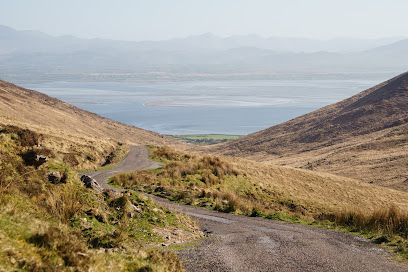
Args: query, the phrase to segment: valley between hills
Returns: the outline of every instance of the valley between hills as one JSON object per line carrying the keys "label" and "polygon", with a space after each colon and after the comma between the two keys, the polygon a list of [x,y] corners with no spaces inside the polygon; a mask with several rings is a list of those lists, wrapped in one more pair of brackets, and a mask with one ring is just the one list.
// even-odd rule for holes
{"label": "valley between hills", "polygon": [[[407,131],[408,113],[408,74],[405,73],[350,98],[262,131],[234,140],[208,147],[185,144],[163,135],[119,123],[83,110],[38,92],[22,88],[0,80],[0,206],[0,241],[3,246],[0,252],[0,270],[54,271],[57,266],[59,271],[181,271],[183,267],[183,243],[206,243],[219,237],[217,232],[202,240],[207,233],[188,217],[171,209],[160,207],[141,193],[153,194],[184,204],[222,212],[277,220],[357,233],[383,245],[404,263],[408,255],[408,169]],[[76,173],[112,168],[120,163],[133,146],[148,146],[151,159],[162,164],[162,168],[121,173],[108,178],[109,185],[126,190],[123,194],[110,189],[101,192],[84,186]],[[166,243],[172,237],[179,237],[169,248]]]}

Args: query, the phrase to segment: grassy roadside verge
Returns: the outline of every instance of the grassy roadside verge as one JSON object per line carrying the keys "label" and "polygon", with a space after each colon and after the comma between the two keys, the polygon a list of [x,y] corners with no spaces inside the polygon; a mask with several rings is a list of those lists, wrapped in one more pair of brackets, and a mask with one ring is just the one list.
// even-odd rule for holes
{"label": "grassy roadside verge", "polygon": [[363,236],[390,249],[406,260],[408,259],[408,215],[392,204],[389,208],[379,209],[374,212],[360,211],[352,208],[335,211],[328,209],[319,209],[312,205],[308,206],[293,199],[259,184],[253,177],[244,171],[235,168],[232,164],[219,158],[211,156],[192,155],[187,153],[178,152],[165,147],[151,147],[151,156],[153,160],[163,163],[164,167],[159,169],[122,174],[112,177],[111,184],[156,195],[184,204],[211,209],[219,211],[278,220],[314,226],[322,228],[338,230]]}
{"label": "grassy roadside verge", "polygon": [[165,164],[164,168],[120,174],[111,177],[110,181],[111,185],[137,190],[165,197],[180,203],[240,214],[263,216],[273,218],[277,217],[290,219],[285,214],[293,214],[297,221],[301,221],[307,211],[295,205],[293,201],[280,195],[257,184],[245,174],[236,169],[229,163],[212,156],[199,156],[176,152],[166,147],[150,147],[152,160]]}
{"label": "grassy roadside verge", "polygon": [[372,241],[373,243],[381,245],[400,256],[399,260],[408,263],[408,213],[400,210],[397,206],[393,205],[387,209],[380,209],[370,213],[368,213],[358,209],[343,211],[327,215],[323,225],[324,227],[332,228],[365,237]]}
{"label": "grassy roadside verge", "polygon": [[125,145],[121,144],[118,148],[111,152],[107,158],[103,166],[95,169],[77,169],[76,171],[81,174],[81,173],[85,173],[92,172],[108,170],[113,168],[119,165],[129,152],[130,148],[128,145]]}

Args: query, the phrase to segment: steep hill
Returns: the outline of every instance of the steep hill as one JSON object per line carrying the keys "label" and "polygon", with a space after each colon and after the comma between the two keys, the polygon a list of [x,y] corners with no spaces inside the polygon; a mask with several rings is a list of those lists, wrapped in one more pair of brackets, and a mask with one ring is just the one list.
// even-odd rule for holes
{"label": "steep hill", "polygon": [[4,81],[0,81],[0,124],[10,124],[15,125],[19,124],[23,126],[34,127],[41,132],[58,133],[59,130],[66,131],[85,137],[95,137],[110,138],[132,144],[173,144],[177,142],[154,132],[148,131],[132,126],[130,126],[104,118],[98,115],[81,109],[36,91],[25,89]]}
{"label": "steep hill", "polygon": [[248,157],[252,159],[328,172],[361,179],[368,182],[375,182],[386,185],[402,188],[404,182],[408,180],[407,166],[408,162],[408,124],[408,73],[404,73],[352,97],[281,124],[230,142],[214,147],[213,151],[227,155]]}
{"label": "steep hill", "polygon": [[[92,169],[120,160],[126,152],[128,145],[144,145],[148,144],[159,145],[180,145],[181,143],[156,133],[144,130],[136,127],[125,125],[86,111],[41,93],[19,87],[10,83],[0,80],[0,131],[12,132],[27,129],[41,135],[40,144],[48,148],[58,150],[58,156],[73,167],[78,168]],[[21,131],[17,133],[26,133]]]}

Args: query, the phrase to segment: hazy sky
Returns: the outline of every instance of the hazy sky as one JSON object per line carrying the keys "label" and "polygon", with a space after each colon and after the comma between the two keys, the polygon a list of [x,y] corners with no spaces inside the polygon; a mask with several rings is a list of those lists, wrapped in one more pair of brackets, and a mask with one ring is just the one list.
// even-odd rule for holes
{"label": "hazy sky", "polygon": [[403,0],[0,0],[0,25],[6,25],[19,30],[39,30],[52,35],[72,35],[85,38],[105,38],[127,40],[159,40],[205,33],[210,32],[220,36],[228,36],[238,34],[257,34],[263,36],[290,36],[326,39],[334,37],[367,37],[408,36],[408,0]]}

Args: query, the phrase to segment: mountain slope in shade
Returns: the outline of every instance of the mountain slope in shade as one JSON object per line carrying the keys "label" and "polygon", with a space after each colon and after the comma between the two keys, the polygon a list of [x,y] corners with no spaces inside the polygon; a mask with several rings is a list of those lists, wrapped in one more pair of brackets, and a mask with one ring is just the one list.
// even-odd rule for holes
{"label": "mountain slope in shade", "polygon": [[360,93],[350,98],[281,124],[230,142],[215,147],[215,151],[227,155],[247,157],[253,159],[329,172],[342,175],[401,188],[408,179],[408,144],[408,124],[408,73],[404,73],[374,87]]}
{"label": "mountain slope in shade", "polygon": [[100,116],[81,109],[41,93],[35,91],[22,88],[10,83],[0,80],[0,124],[7,125],[16,125],[34,130],[41,133],[52,134],[54,136],[69,133],[74,134],[79,137],[108,138],[129,143],[138,145],[153,144],[171,144],[176,142],[159,134],[123,124]]}

